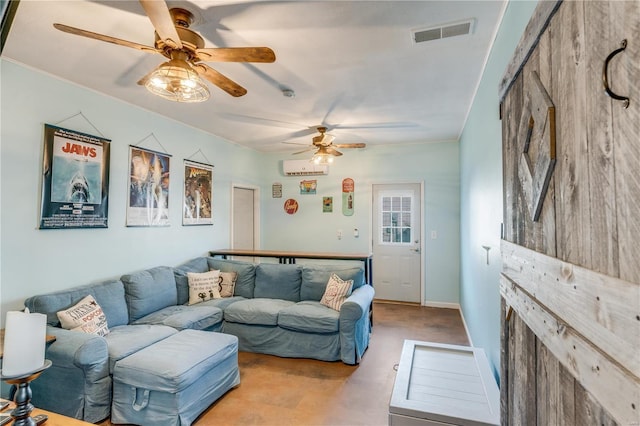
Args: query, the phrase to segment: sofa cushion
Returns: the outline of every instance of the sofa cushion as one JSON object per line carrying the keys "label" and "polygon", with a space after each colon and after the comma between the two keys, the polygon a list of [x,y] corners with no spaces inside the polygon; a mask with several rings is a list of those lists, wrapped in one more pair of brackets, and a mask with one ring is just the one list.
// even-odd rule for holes
{"label": "sofa cushion", "polygon": [[234,296],[239,296],[247,298],[254,298],[254,291],[256,271],[256,266],[252,263],[241,261],[212,258],[207,258],[209,269],[215,269],[224,272],[237,272],[237,279],[234,291]]}
{"label": "sofa cushion", "polygon": [[301,301],[300,297],[301,275],[302,267],[294,264],[273,264],[261,263],[256,268],[256,273],[254,297],[259,298],[264,298],[281,299],[296,302]]}
{"label": "sofa cushion", "polygon": [[222,310],[218,307],[212,306],[206,306],[202,303],[194,306],[179,305],[167,307],[153,313],[135,321],[134,324],[157,324],[169,326],[179,330],[187,329],[202,330],[208,330],[223,320]]}
{"label": "sofa cushion", "polygon": [[248,300],[243,297],[237,296],[222,298],[218,299],[214,299],[204,302],[199,306],[213,306],[219,308],[224,311],[227,307],[233,303],[243,300]]}
{"label": "sofa cushion", "polygon": [[187,276],[189,285],[189,305],[201,303],[208,300],[222,298],[219,291],[221,278],[219,269],[201,273],[187,272]]}
{"label": "sofa cushion", "polygon": [[58,311],[65,309],[77,303],[88,295],[92,295],[96,301],[101,307],[107,319],[108,328],[128,324],[129,320],[127,306],[125,300],[125,294],[123,283],[118,280],[110,280],[97,283],[80,286],[69,289],[31,297],[25,300],[25,305],[31,312],[47,314],[47,324],[58,328],[60,324],[57,314]]}
{"label": "sofa cushion", "polygon": [[360,267],[347,267],[343,265],[304,265],[302,272],[302,280],[300,294],[300,299],[305,300],[320,301],[325,291],[329,279],[332,273],[337,274],[342,280],[353,280],[353,291],[364,284],[364,269]]}
{"label": "sofa cushion", "polygon": [[198,273],[207,272],[209,268],[206,257],[197,257],[186,262],[174,268],[174,277],[176,282],[177,292],[177,304],[181,305],[187,303],[189,299],[189,290],[188,279],[186,273],[189,272],[196,272]]}
{"label": "sofa cushion", "polygon": [[123,275],[121,278],[125,288],[125,298],[127,303],[130,321],[133,322],[149,314],[166,307],[177,304],[177,289],[173,269],[165,266],[161,266],[130,274]]}
{"label": "sofa cushion", "polygon": [[109,333],[106,316],[102,309],[92,296],[88,295],[75,305],[67,309],[56,312],[61,324],[62,328],[73,331],[83,332],[100,336],[104,336]]}
{"label": "sofa cushion", "polygon": [[109,357],[109,371],[111,375],[116,362],[142,349],[179,332],[175,328],[161,325],[127,325],[113,328],[105,338],[107,341]]}
{"label": "sofa cushion", "polygon": [[279,312],[278,319],[278,325],[283,328],[295,331],[315,333],[333,333],[339,331],[339,312],[329,308],[315,301],[302,301],[292,306],[284,308]]}
{"label": "sofa cushion", "polygon": [[281,310],[290,306],[294,305],[294,302],[277,299],[271,299],[256,298],[238,301],[232,304],[227,307],[224,312],[224,321],[246,324],[276,326],[278,323],[278,315]]}

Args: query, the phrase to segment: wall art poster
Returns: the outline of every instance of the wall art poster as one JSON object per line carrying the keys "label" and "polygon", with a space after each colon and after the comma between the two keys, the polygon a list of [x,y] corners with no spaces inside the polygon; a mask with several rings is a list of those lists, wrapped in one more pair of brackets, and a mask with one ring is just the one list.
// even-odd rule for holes
{"label": "wall art poster", "polygon": [[126,226],[169,226],[169,193],[170,171],[170,154],[161,153],[130,145],[129,166],[129,186],[126,219]]}
{"label": "wall art poster", "polygon": [[45,123],[44,132],[44,155],[40,229],[91,228],[108,228],[108,203],[110,140],[51,125]]}
{"label": "wall art poster", "polygon": [[348,216],[352,216],[354,212],[354,180],[350,178],[345,178],[342,182],[342,209],[343,215]]}
{"label": "wall art poster", "polygon": [[183,225],[213,225],[212,208],[213,176],[213,166],[188,160],[184,160],[184,167],[185,172],[183,202]]}
{"label": "wall art poster", "polygon": [[323,212],[333,212],[333,197],[323,197]]}
{"label": "wall art poster", "polygon": [[277,182],[272,184],[272,198],[282,198],[282,183]]}
{"label": "wall art poster", "polygon": [[284,209],[287,214],[291,215],[295,214],[298,210],[299,206],[298,202],[294,199],[287,199],[284,204]]}
{"label": "wall art poster", "polygon": [[317,180],[304,180],[300,182],[300,194],[316,194],[317,186]]}

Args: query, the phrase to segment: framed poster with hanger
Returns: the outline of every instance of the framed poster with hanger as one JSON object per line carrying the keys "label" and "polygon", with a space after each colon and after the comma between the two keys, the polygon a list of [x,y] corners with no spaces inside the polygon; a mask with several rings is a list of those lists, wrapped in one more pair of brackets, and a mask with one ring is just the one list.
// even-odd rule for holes
{"label": "framed poster with hanger", "polygon": [[110,139],[91,135],[51,125],[45,123],[44,133],[43,179],[42,184],[40,229],[99,228],[108,228],[108,206]]}
{"label": "framed poster with hanger", "polygon": [[126,214],[126,226],[169,226],[169,193],[170,171],[170,155],[130,145],[129,165],[128,194]]}

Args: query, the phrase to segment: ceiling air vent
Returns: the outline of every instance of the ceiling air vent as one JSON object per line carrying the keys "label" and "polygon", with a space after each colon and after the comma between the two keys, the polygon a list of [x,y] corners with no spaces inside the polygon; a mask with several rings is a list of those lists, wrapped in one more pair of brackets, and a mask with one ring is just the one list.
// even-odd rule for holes
{"label": "ceiling air vent", "polygon": [[413,31],[412,36],[414,43],[419,43],[457,36],[470,34],[473,32],[474,22],[474,18],[466,21],[434,27],[426,29],[417,30]]}

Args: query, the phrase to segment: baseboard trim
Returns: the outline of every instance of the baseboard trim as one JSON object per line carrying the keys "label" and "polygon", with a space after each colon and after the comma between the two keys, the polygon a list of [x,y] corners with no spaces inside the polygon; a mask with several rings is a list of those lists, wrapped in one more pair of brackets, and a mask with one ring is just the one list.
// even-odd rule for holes
{"label": "baseboard trim", "polygon": [[455,309],[460,310],[460,305],[457,303],[443,302],[429,301],[425,301],[424,305],[423,306],[429,307],[440,308]]}
{"label": "baseboard trim", "polygon": [[475,347],[472,340],[471,335],[468,328],[467,323],[465,319],[463,310],[461,309],[459,309],[461,318],[463,323],[464,328],[467,335],[468,340],[471,347]]}

